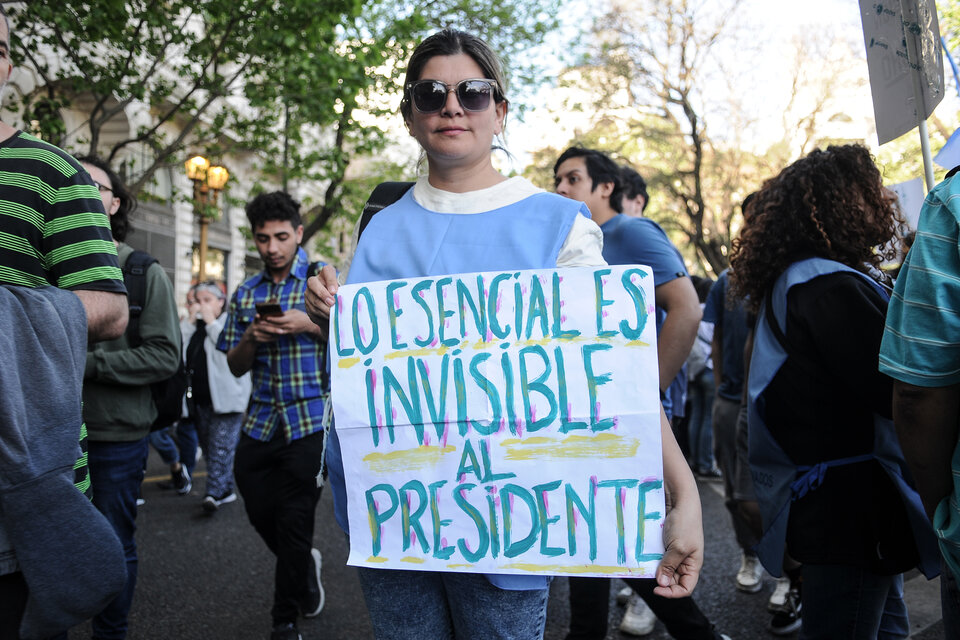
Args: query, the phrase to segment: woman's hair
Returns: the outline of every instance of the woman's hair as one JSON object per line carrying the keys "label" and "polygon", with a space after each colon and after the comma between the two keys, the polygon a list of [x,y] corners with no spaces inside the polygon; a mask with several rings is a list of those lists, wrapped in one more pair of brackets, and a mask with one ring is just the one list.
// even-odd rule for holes
{"label": "woman's hair", "polygon": [[221,303],[221,314],[225,308],[226,296],[221,282],[214,280],[209,280],[194,284],[190,289],[190,291],[195,297],[198,292],[203,291],[213,294]]}
{"label": "woman's hair", "polygon": [[124,182],[110,167],[104,160],[94,155],[90,155],[77,158],[78,162],[96,167],[105,173],[110,181],[113,195],[121,201],[118,209],[110,218],[112,236],[116,241],[123,242],[130,231],[129,216],[136,207],[136,200],[128,190]]}
{"label": "woman's hair", "polygon": [[861,270],[865,264],[877,267],[896,252],[891,248],[880,249],[893,235],[900,217],[895,194],[882,187],[882,178],[867,149],[860,145],[842,145],[814,151],[786,168],[777,176],[767,181],[745,208],[746,222],[739,238],[734,240],[731,261],[731,283],[734,294],[746,300],[747,309],[757,311],[763,298],[779,276],[791,263],[810,257],[826,258]]}
{"label": "woman's hair", "polygon": [[403,86],[403,97],[400,104],[400,112],[405,121],[411,118],[413,106],[407,85],[419,80],[423,69],[430,60],[437,56],[448,56],[463,54],[470,56],[482,70],[485,78],[495,81],[494,99],[496,103],[509,102],[505,97],[506,87],[506,79],[499,59],[486,42],[475,36],[464,32],[448,28],[438,32],[423,40],[415,49],[408,64]]}

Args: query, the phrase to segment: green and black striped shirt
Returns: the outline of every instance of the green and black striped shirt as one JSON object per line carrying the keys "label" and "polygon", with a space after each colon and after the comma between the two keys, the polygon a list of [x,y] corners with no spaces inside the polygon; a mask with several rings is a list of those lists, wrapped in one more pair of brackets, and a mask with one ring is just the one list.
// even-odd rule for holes
{"label": "green and black striped shirt", "polygon": [[[26,133],[18,132],[0,144],[0,284],[34,287],[52,286],[72,290],[97,290],[125,293],[122,274],[99,192],[88,173],[69,154]],[[75,466],[75,481],[78,489],[87,494],[90,485],[87,467],[86,430],[81,424],[81,455]]]}

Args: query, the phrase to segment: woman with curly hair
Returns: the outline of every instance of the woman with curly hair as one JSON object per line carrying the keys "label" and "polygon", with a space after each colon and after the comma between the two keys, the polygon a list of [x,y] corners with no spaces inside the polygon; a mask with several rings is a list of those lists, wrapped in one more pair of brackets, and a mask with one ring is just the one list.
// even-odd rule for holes
{"label": "woman with curly hair", "polygon": [[929,577],[937,573],[935,541],[916,494],[906,479],[904,461],[890,420],[892,381],[878,371],[878,355],[889,294],[878,267],[884,256],[879,248],[890,241],[899,218],[895,196],[882,186],[881,176],[867,150],[857,144],[812,151],[767,182],[750,205],[750,222],[735,245],[731,263],[732,285],[757,317],[748,384],[750,464],[763,521],[763,535],[757,553],[770,574],[779,575],[785,559],[801,563],[802,592],[790,596],[802,610],[802,638],[861,638],[906,637],[908,626],[902,599],[902,572],[918,565]]}

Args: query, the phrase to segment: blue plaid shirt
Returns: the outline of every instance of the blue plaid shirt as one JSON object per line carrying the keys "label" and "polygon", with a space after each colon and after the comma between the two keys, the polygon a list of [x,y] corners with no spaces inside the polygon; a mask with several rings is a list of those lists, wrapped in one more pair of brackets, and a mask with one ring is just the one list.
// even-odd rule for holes
{"label": "blue plaid shirt", "polygon": [[[270,441],[280,426],[287,443],[322,431],[324,407],[321,379],[323,342],[312,334],[281,336],[275,342],[258,344],[252,372],[253,387],[249,406],[242,430],[249,436],[260,441]],[[304,300],[309,262],[305,252],[298,248],[290,273],[281,283],[275,283],[265,270],[250,278],[238,287],[231,300],[228,317],[217,344],[218,350],[226,352],[235,347],[256,315],[255,304],[269,300],[278,300],[283,310],[296,309],[306,312]]]}

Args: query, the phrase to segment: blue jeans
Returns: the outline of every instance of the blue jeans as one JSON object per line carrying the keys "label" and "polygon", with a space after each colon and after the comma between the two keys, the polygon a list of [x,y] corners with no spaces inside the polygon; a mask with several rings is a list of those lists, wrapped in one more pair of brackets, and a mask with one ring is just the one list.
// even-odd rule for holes
{"label": "blue jeans", "polygon": [[124,548],[127,566],[127,582],[120,594],[99,614],[93,618],[92,625],[93,638],[114,640],[126,638],[127,618],[131,606],[137,575],[137,551],[135,537],[137,508],[136,503],[139,488],[144,476],[144,469],[148,452],[148,437],[132,442],[88,442],[89,467],[93,496],[93,503],[111,524]]}
{"label": "blue jeans", "polygon": [[483,574],[382,569],[358,567],[360,582],[377,640],[420,640],[426,638],[433,640],[537,640],[543,637],[549,589],[520,591],[504,590],[494,587]]}
{"label": "blue jeans", "polygon": [[907,638],[909,631],[906,608],[903,602],[903,575],[883,576],[858,567],[835,565],[814,565],[804,564],[802,568],[803,585],[802,592],[802,628],[799,636],[801,640],[842,638],[852,640],[865,640]]}
{"label": "blue jeans", "polygon": [[172,465],[179,461],[179,451],[170,433],[170,426],[154,431],[149,434],[149,442],[156,450],[165,464]]}
{"label": "blue jeans", "polygon": [[177,423],[176,432],[176,443],[180,453],[180,461],[186,467],[192,479],[197,462],[198,437],[196,426],[190,418],[183,418]]}
{"label": "blue jeans", "polygon": [[945,635],[948,639],[960,637],[960,591],[956,578],[945,561],[941,560],[941,571],[940,580],[942,613]]}
{"label": "blue jeans", "polygon": [[688,388],[688,399],[691,406],[688,429],[689,437],[690,455],[694,469],[698,472],[707,472],[714,467],[712,416],[712,408],[715,391],[715,386],[713,372],[708,368],[702,371],[696,378],[690,381]]}

